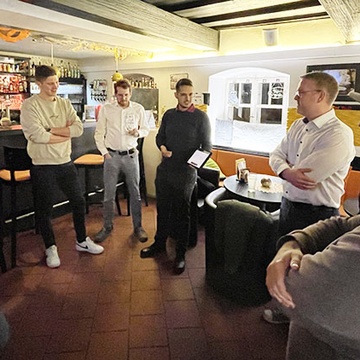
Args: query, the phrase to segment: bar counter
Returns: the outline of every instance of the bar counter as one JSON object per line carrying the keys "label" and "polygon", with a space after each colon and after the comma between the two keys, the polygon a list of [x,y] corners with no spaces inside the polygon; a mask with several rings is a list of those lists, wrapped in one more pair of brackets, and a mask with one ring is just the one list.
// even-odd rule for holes
{"label": "bar counter", "polygon": [[[84,122],[84,133],[80,137],[72,139],[72,153],[71,157],[73,160],[83,154],[92,152],[97,153],[94,137],[96,122]],[[26,147],[27,141],[25,138],[20,125],[14,125],[10,130],[0,129],[0,168],[4,168],[4,161],[3,146],[22,147]],[[33,209],[32,187],[30,183],[18,185],[17,198],[17,204],[18,214],[23,215],[31,213]],[[56,211],[54,211],[54,216],[57,216],[69,211],[68,203],[58,206],[66,201],[65,195],[58,189],[55,199]],[[10,215],[10,186],[3,186],[3,204],[0,204],[4,210],[5,218],[8,219]],[[96,169],[91,172],[91,185],[102,186],[102,169]],[[19,229],[25,229],[31,227],[33,220],[31,215],[30,221],[19,221]],[[83,185],[84,183],[84,173],[80,169],[80,178]],[[27,215],[23,218],[26,219]]]}

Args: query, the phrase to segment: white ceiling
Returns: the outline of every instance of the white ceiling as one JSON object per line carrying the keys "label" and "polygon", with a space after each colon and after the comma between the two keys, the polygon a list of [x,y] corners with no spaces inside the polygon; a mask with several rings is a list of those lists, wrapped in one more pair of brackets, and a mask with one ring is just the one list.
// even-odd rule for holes
{"label": "white ceiling", "polygon": [[[0,53],[17,53],[42,56],[51,56],[72,59],[80,59],[102,57],[114,57],[114,48],[120,48],[126,53],[136,55],[145,55],[170,52],[181,54],[190,53],[197,55],[203,51],[217,51],[222,27],[230,26],[237,29],[253,26],[263,27],[267,24],[272,24],[301,22],[310,19],[329,17],[324,10],[329,13],[336,24],[344,32],[349,28],[357,30],[359,21],[352,12],[358,13],[360,0],[315,0],[241,0],[221,1],[212,0],[202,1],[176,0],[172,1],[150,0],[96,0],[1,0],[0,5],[1,26],[30,30],[31,36],[27,39],[12,43],[0,40]],[[342,17],[336,21],[337,15]]]}

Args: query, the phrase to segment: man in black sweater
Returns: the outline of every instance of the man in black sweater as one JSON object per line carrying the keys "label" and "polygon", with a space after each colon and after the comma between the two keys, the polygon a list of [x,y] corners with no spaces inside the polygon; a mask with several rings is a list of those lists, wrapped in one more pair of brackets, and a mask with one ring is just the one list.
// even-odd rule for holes
{"label": "man in black sweater", "polygon": [[191,197],[196,181],[197,174],[195,169],[188,165],[187,161],[195,151],[200,148],[209,151],[211,150],[210,122],[206,114],[200,110],[195,108],[192,102],[193,86],[191,80],[184,78],[177,81],[175,96],[178,101],[177,107],[169,110],[163,116],[160,128],[156,137],[156,143],[162,154],[162,161],[158,167],[155,181],[157,205],[157,230],[154,243],[150,246],[141,250],[140,257],[145,258],[154,257],[166,251],[166,240],[170,234],[176,241],[176,257],[174,267],[174,274],[181,274],[185,269],[185,254],[189,238],[190,206]]}

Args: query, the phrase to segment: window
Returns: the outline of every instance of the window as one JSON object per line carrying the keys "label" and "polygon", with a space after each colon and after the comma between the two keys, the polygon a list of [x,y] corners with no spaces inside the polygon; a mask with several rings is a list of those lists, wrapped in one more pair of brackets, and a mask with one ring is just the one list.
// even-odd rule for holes
{"label": "window", "polygon": [[279,143],[285,134],[287,115],[289,87],[289,75],[266,69],[254,68],[243,68],[230,70],[210,76],[209,80],[210,104],[208,113],[212,123],[214,145],[230,147],[237,149],[268,153]]}

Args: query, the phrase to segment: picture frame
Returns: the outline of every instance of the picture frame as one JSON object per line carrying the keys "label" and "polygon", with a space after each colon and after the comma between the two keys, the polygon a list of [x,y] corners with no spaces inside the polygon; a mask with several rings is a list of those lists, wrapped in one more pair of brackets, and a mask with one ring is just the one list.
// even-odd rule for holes
{"label": "picture frame", "polygon": [[354,89],[356,92],[360,92],[360,63],[345,63],[343,64],[332,64],[310,65],[307,66],[307,72],[320,71],[325,72],[333,76],[337,81],[339,85],[339,93],[335,101],[335,105],[338,104],[345,104],[349,102],[354,102],[354,100],[347,95],[350,89]]}
{"label": "picture frame", "polygon": [[184,78],[188,78],[189,76],[189,74],[187,73],[179,73],[175,74],[170,74],[170,88],[171,90],[175,90],[176,83],[181,79]]}

